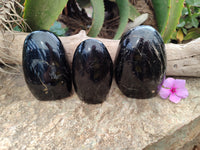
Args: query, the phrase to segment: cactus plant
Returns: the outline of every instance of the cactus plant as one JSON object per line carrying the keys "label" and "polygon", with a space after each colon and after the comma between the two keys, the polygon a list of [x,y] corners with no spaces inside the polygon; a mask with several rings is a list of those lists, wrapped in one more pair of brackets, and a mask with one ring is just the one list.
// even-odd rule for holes
{"label": "cactus plant", "polygon": [[117,31],[115,35],[114,39],[119,39],[124,31],[125,28],[127,23],[128,23],[129,13],[129,8],[130,10],[129,5],[129,1],[127,0],[116,0],[117,5],[118,5],[120,16],[120,23]]}
{"label": "cactus plant", "polygon": [[168,42],[179,21],[179,17],[180,18],[183,6],[184,0],[152,0],[156,17],[157,22],[159,31],[161,34],[165,43]]}
{"label": "cactus plant", "polygon": [[[48,3],[44,0],[25,0],[25,7],[23,16],[26,21],[33,31],[34,30],[39,30],[44,29],[49,30],[51,26],[57,18],[59,14],[62,10],[68,1],[69,0],[59,0],[57,1],[49,0]],[[128,22],[129,17],[132,21],[133,21],[135,17],[139,16],[140,15],[137,11],[134,6],[130,4],[128,0],[114,0],[117,4],[119,8],[120,14],[120,23],[114,39],[119,39],[124,31],[125,28]],[[102,0],[90,0],[91,3],[93,8],[93,12],[92,23],[90,28],[88,32],[88,36],[95,37],[98,35],[103,25],[104,21],[104,12],[105,10],[104,5],[104,1]],[[88,0],[83,1],[87,3],[88,3]]]}
{"label": "cactus plant", "polygon": [[51,0],[47,0],[49,1],[43,0],[25,0],[24,8],[24,12],[23,16],[26,21],[31,28],[33,30],[37,30],[44,29],[48,30],[50,27],[55,21],[59,15],[62,11],[66,4],[67,4],[68,0],[55,0],[57,1]]}
{"label": "cactus plant", "polygon": [[97,36],[100,31],[104,21],[104,4],[103,0],[91,0],[91,3],[93,7],[93,18],[91,27],[88,33],[88,36],[95,37]]}

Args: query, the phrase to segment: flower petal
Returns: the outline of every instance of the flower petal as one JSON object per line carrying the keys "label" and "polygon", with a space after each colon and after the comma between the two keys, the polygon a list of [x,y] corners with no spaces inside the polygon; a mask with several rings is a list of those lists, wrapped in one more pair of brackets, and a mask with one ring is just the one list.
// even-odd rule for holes
{"label": "flower petal", "polygon": [[164,99],[168,98],[168,96],[169,96],[171,92],[170,93],[170,89],[161,88],[159,93],[160,97]]}
{"label": "flower petal", "polygon": [[167,88],[172,88],[174,84],[175,80],[176,79],[170,78],[168,78],[164,81],[163,86]]}
{"label": "flower petal", "polygon": [[174,103],[177,103],[182,99],[174,94],[171,94],[169,98],[170,101]]}
{"label": "flower petal", "polygon": [[176,79],[174,83],[174,87],[177,88],[185,88],[186,80],[178,79]]}
{"label": "flower petal", "polygon": [[189,94],[187,89],[186,88],[182,88],[180,89],[176,89],[176,95],[179,97],[184,98],[188,97]]}

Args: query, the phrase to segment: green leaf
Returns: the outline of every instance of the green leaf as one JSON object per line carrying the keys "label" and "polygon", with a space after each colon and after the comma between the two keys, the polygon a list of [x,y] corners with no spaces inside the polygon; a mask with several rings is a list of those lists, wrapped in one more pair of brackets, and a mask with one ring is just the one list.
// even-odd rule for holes
{"label": "green leaf", "polygon": [[185,0],[187,1],[185,2],[191,6],[195,6],[199,7],[200,5],[200,1],[198,0]]}
{"label": "green leaf", "polygon": [[194,13],[198,13],[196,14],[200,15],[200,7],[194,7]]}
{"label": "green leaf", "polygon": [[129,15],[129,19],[133,21],[134,21],[135,18],[139,16],[140,16],[140,14],[134,6],[130,3],[129,4],[129,12],[130,10]]}
{"label": "green leaf", "polygon": [[179,28],[180,28],[184,27],[185,23],[185,21],[184,20],[180,20],[180,23],[176,26]]}
{"label": "green leaf", "polygon": [[127,0],[116,0],[117,5],[118,5],[120,16],[120,23],[117,31],[115,35],[114,39],[119,39],[124,31],[126,26],[128,22],[129,14],[129,1]]}
{"label": "green leaf", "polygon": [[104,4],[103,0],[91,0],[92,7],[93,7],[92,24],[90,29],[88,33],[88,36],[95,37],[98,35],[103,25],[104,19],[104,10],[105,12]]}
{"label": "green leaf", "polygon": [[161,34],[165,43],[168,42],[171,36],[176,28],[177,25],[182,12],[182,11],[184,0],[152,0],[154,8],[156,18],[158,26],[159,31]]}
{"label": "green leaf", "polygon": [[183,28],[182,29],[183,32],[186,36],[187,34],[187,29]]}
{"label": "green leaf", "polygon": [[66,4],[67,4],[68,0],[48,0],[25,0],[24,14],[23,16],[26,21],[31,28],[33,30],[37,30],[44,29],[48,30],[50,27],[54,22],[62,11]]}
{"label": "green leaf", "polygon": [[184,38],[184,40],[188,40],[195,39],[199,37],[200,37],[200,28],[194,28],[190,30],[189,29],[188,33]]}
{"label": "green leaf", "polygon": [[192,28],[191,17],[187,16],[186,18],[185,16],[185,21],[186,23],[184,27],[188,29]]}
{"label": "green leaf", "polygon": [[69,28],[62,28],[62,26],[60,22],[55,21],[54,25],[50,27],[50,31],[54,33],[58,36],[64,36],[66,32],[68,29]]}
{"label": "green leaf", "polygon": [[164,29],[167,23],[168,17],[169,19],[170,5],[170,1],[168,0],[152,0],[152,1],[154,8],[156,19],[158,26],[159,32],[162,32]]}
{"label": "green leaf", "polygon": [[188,29],[192,28],[193,27],[198,28],[199,22],[197,18],[196,19],[196,14],[192,14],[191,16],[187,16],[185,19],[185,20],[186,23],[184,27]]}
{"label": "green leaf", "polygon": [[192,16],[196,18],[200,16],[200,12],[198,13],[193,13]]}
{"label": "green leaf", "polygon": [[199,22],[196,18],[195,16],[191,16],[191,22],[192,26],[195,26],[193,27],[198,28]]}
{"label": "green leaf", "polygon": [[18,26],[16,26],[12,29],[15,31],[22,32],[22,29]]}
{"label": "green leaf", "polygon": [[188,15],[188,10],[185,6],[182,10],[182,17],[184,15]]}

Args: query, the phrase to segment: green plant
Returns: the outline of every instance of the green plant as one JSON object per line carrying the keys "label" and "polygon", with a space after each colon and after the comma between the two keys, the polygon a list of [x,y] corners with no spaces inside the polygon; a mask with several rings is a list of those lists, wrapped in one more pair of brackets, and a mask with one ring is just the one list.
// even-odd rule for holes
{"label": "green plant", "polygon": [[[47,2],[48,1],[42,0],[25,0],[24,18],[31,28],[33,30],[37,30],[44,29],[48,30],[53,23],[57,18],[59,14],[67,3],[69,1],[67,0],[63,0],[55,1],[51,0]],[[88,36],[95,37],[98,35],[101,29],[104,22],[104,10],[105,12],[104,5],[104,1],[102,0],[89,0],[91,1],[85,0],[77,0],[78,3],[80,3],[80,6],[87,6],[91,4],[93,8],[92,23],[89,30],[88,35]],[[134,6],[130,4],[128,0],[111,0],[115,2],[119,8],[120,14],[120,23],[114,39],[119,39],[124,31],[125,28],[128,22],[128,19],[134,20],[136,17],[140,15],[134,7]]]}
{"label": "green plant", "polygon": [[156,19],[158,26],[159,31],[161,34],[165,43],[169,41],[171,36],[172,36],[174,30],[175,30],[178,23],[179,19],[180,18],[183,6],[184,0],[152,0],[154,8]]}
{"label": "green plant", "polygon": [[[170,38],[178,38],[179,40],[188,39],[192,37],[198,37],[197,35],[193,36],[194,32],[199,33],[199,29],[194,30],[187,30],[193,28],[197,28],[199,23],[197,19],[200,12],[198,8],[200,4],[199,0],[186,0],[186,7],[183,8],[184,0],[152,0],[154,8],[156,19],[158,25],[158,29],[162,36],[165,43],[170,41]],[[66,4],[67,4],[68,0],[60,0],[56,1],[50,0],[48,2],[44,0],[25,0],[24,18],[30,26],[32,30],[46,29],[48,30],[55,21],[62,10]],[[104,0],[76,0],[82,7],[91,5],[93,7],[92,22],[88,32],[88,36],[95,37],[99,34],[104,22],[104,10],[105,12],[104,4]],[[119,25],[115,35],[113,39],[119,39],[124,31],[129,20],[135,21],[133,20],[140,15],[133,5],[127,0],[109,0],[116,3],[119,9],[120,19]],[[181,12],[186,13],[182,16],[180,20]],[[173,32],[177,29],[176,33]],[[176,25],[180,22],[178,26]]]}
{"label": "green plant", "polygon": [[185,6],[182,11],[182,15],[179,21],[179,23],[176,28],[176,33],[175,31],[171,39],[178,41],[180,43],[184,40],[189,40],[194,39],[200,37],[200,30],[199,26],[200,24],[198,18],[199,16],[200,18],[200,2],[192,0],[186,0],[185,5]]}
{"label": "green plant", "polygon": [[[115,35],[114,39],[119,39],[124,31],[125,28],[128,22],[128,19],[131,19],[132,21],[141,14],[136,10],[134,6],[130,4],[128,0],[114,0],[116,3],[119,9],[120,17],[120,21],[118,29]],[[92,23],[91,28],[89,31],[88,35],[94,37],[96,37],[100,31],[103,24],[104,18],[104,4],[102,0],[91,0],[91,2],[93,9],[93,19]],[[87,0],[86,3],[88,2]],[[99,15],[100,14],[102,15]]]}
{"label": "green plant", "polygon": [[16,26],[12,29],[15,31],[21,32],[23,30],[18,26]]}
{"label": "green plant", "polygon": [[119,39],[121,36],[128,22],[129,14],[129,4],[128,0],[116,0],[117,5],[118,5],[120,16],[120,23],[117,31],[115,35],[114,39]]}
{"label": "green plant", "polygon": [[68,29],[69,28],[62,28],[62,26],[60,22],[56,21],[55,21],[53,25],[54,26],[51,26],[49,30],[59,36],[64,36],[65,34]]}
{"label": "green plant", "polygon": [[23,16],[25,20],[31,28],[33,30],[37,30],[44,29],[48,30],[53,23],[54,23],[58,16],[62,11],[66,4],[68,0],[47,0],[25,0],[24,12]]}
{"label": "green plant", "polygon": [[96,37],[100,31],[104,21],[104,5],[103,0],[91,0],[91,3],[93,7],[93,18],[91,27],[88,34],[89,36]]}

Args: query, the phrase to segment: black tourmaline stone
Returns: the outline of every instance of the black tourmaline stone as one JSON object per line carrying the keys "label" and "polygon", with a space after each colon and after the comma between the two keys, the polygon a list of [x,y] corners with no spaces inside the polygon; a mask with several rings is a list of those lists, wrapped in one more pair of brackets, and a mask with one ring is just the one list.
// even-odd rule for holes
{"label": "black tourmaline stone", "polygon": [[113,64],[110,56],[105,46],[100,41],[92,39],[89,39],[84,41],[77,47],[73,59],[72,67],[73,81],[75,90],[80,99],[90,104],[96,104],[101,103],[105,100],[111,86],[113,74]]}
{"label": "black tourmaline stone", "polygon": [[163,81],[165,77],[166,65],[166,61],[165,46],[161,37],[159,33],[153,28],[149,26],[139,26],[129,31],[124,35],[120,41],[117,53],[115,60],[115,76],[116,82],[119,88],[127,97],[138,98],[142,99],[149,98],[156,96],[159,91]]}
{"label": "black tourmaline stone", "polygon": [[56,35],[48,31],[34,31],[27,36],[24,43],[23,52],[23,68],[25,80],[30,90],[35,97],[40,100],[54,100],[64,98],[70,96],[72,87],[71,70],[65,56],[64,48],[61,42]]}

